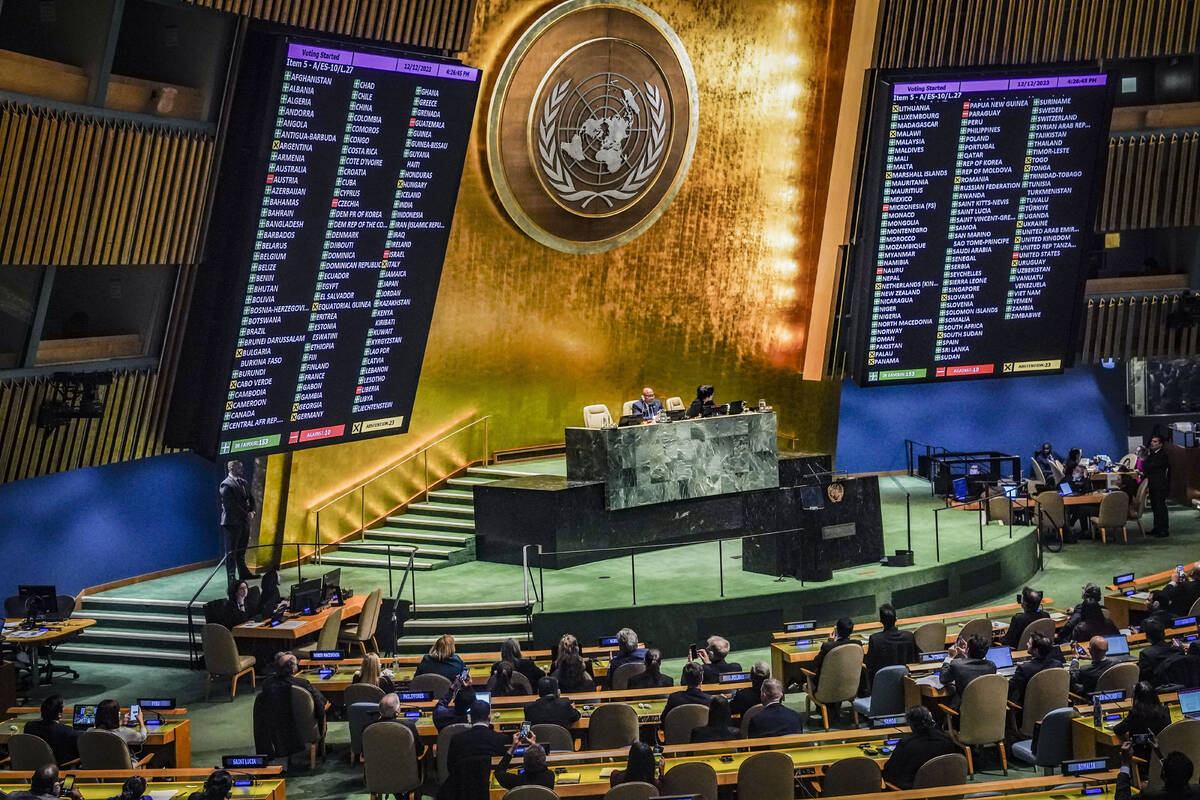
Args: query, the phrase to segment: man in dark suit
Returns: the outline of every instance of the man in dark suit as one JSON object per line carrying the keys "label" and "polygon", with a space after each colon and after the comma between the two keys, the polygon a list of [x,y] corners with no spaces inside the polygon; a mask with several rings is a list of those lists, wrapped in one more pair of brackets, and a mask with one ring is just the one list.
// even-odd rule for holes
{"label": "man in dark suit", "polygon": [[78,749],[77,742],[80,732],[60,722],[64,704],[63,698],[59,695],[53,694],[48,696],[41,702],[40,719],[27,722],[24,728],[24,733],[41,737],[51,748],[58,764],[78,758]]}
{"label": "man in dark suit", "polygon": [[891,604],[885,604],[879,608],[879,617],[884,629],[869,636],[865,660],[868,684],[872,685],[876,674],[882,667],[915,663],[918,657],[918,651],[913,633],[896,627],[897,612]]}
{"label": "man in dark suit", "polygon": [[[469,674],[466,683],[460,675],[453,680],[447,692],[435,705],[432,715],[436,730],[440,732],[444,728],[452,724],[468,723],[470,710],[475,700],[474,689],[469,685]],[[557,691],[557,680],[554,685]]]}
{"label": "man in dark suit", "polygon": [[1147,615],[1142,621],[1143,630],[1147,623],[1153,620],[1157,622],[1165,629],[1172,627],[1176,616],[1169,610],[1170,596],[1166,590],[1155,590],[1148,593],[1146,604]]}
{"label": "man in dark suit", "polygon": [[226,538],[226,567],[230,583],[237,579],[248,580],[254,577],[246,564],[245,555],[249,540],[249,521],[254,515],[254,501],[247,482],[243,478],[243,467],[240,461],[232,460],[227,463],[227,477],[220,483],[219,491],[221,510],[220,524],[224,530]]}
{"label": "man in dark suit", "polygon": [[761,692],[763,708],[749,721],[748,738],[762,738],[803,733],[803,716],[783,705],[784,688],[781,682],[775,679],[769,679],[763,682]]}
{"label": "man in dark suit", "polygon": [[1028,650],[1030,658],[1017,666],[1009,681],[1009,700],[1021,706],[1025,704],[1025,694],[1029,681],[1038,673],[1044,670],[1063,666],[1061,652],[1055,644],[1048,638],[1039,634],[1031,638]]}
{"label": "man in dark suit", "polygon": [[675,692],[668,696],[661,718],[665,719],[669,712],[680,705],[691,704],[699,704],[708,707],[712,696],[700,690],[703,679],[703,671],[700,664],[696,662],[690,662],[684,665],[682,676],[682,685],[686,687],[683,691]]}
{"label": "man in dark suit", "polygon": [[1142,455],[1142,472],[1149,484],[1148,497],[1153,514],[1154,523],[1150,535],[1159,538],[1166,538],[1169,534],[1169,521],[1167,505],[1167,499],[1169,491],[1169,461],[1162,436],[1151,436],[1149,449]]}
{"label": "man in dark suit", "polygon": [[632,404],[632,414],[641,416],[645,421],[653,420],[656,415],[664,410],[661,402],[657,400],[653,389],[649,387],[645,387],[642,392],[641,398]]}
{"label": "man in dark suit", "polygon": [[898,743],[883,768],[883,779],[903,790],[911,789],[917,772],[925,763],[939,756],[962,752],[945,733],[939,729],[930,711],[921,705],[907,709],[906,718],[912,732]]}
{"label": "man in dark suit", "polygon": [[1072,688],[1077,694],[1086,695],[1095,691],[1097,683],[1101,675],[1110,668],[1118,663],[1107,658],[1108,642],[1104,636],[1094,636],[1089,641],[1088,646],[1089,654],[1091,659],[1089,663],[1072,669]]}
{"label": "man in dark suit", "polygon": [[569,729],[582,715],[572,704],[570,700],[559,696],[558,679],[547,676],[539,680],[538,687],[539,699],[524,707],[525,719],[532,724],[555,724]]}
{"label": "man in dark suit", "polygon": [[1154,686],[1156,679],[1156,672],[1160,664],[1170,656],[1181,654],[1184,652],[1172,642],[1166,640],[1164,627],[1160,620],[1150,618],[1143,623],[1142,628],[1149,644],[1141,650],[1138,658],[1139,670],[1139,680],[1149,681]]}
{"label": "man in dark suit", "polygon": [[1093,582],[1089,582],[1082,587],[1081,596],[1081,602],[1068,610],[1069,615],[1067,620],[1058,631],[1058,642],[1071,641],[1074,628],[1082,621],[1082,606],[1088,602],[1101,603],[1102,597],[1101,587]]}
{"label": "man in dark suit", "polygon": [[314,716],[320,727],[323,735],[325,731],[327,701],[319,690],[306,679],[298,675],[299,667],[297,657],[288,651],[277,655],[276,664],[281,675],[287,678],[291,684],[305,689],[312,697],[314,709]]}
{"label": "man in dark suit", "polygon": [[812,663],[811,671],[817,676],[812,680],[815,688],[820,676],[820,668],[827,654],[838,647],[850,644],[862,644],[862,641],[850,638],[854,628],[854,622],[848,617],[842,617],[835,622],[835,627],[827,640],[823,642],[817,654]]}
{"label": "man in dark suit", "polygon": [[662,688],[674,686],[672,678],[661,673],[661,651],[656,648],[648,648],[644,657],[645,671],[630,678],[627,685],[628,689]]}
{"label": "man in dark suit", "polygon": [[[1143,791],[1138,796],[1139,800],[1195,800],[1200,797],[1200,787],[1189,785],[1194,769],[1192,762],[1186,754],[1178,751],[1173,751],[1162,758],[1161,779],[1164,787],[1158,791]],[[1133,756],[1133,746],[1131,741],[1126,741],[1121,748],[1122,765],[1116,781],[1115,800],[1131,800],[1131,771]]]}
{"label": "man in dark suit", "polygon": [[1175,572],[1167,585],[1162,590],[1168,597],[1168,609],[1173,616],[1181,617],[1189,615],[1191,607],[1200,596],[1200,567],[1191,566],[1190,577],[1188,573],[1189,566],[1184,564],[1184,570]]}
{"label": "man in dark suit", "polygon": [[469,800],[488,796],[487,787],[492,770],[491,759],[505,754],[511,738],[492,729],[490,723],[491,706],[486,702],[478,699],[472,704],[470,712],[471,727],[453,736],[450,741],[447,753],[447,765],[449,777],[437,794],[438,800]]}
{"label": "man in dark suit", "polygon": [[741,717],[749,708],[762,703],[761,690],[763,683],[770,678],[770,666],[765,662],[759,661],[754,664],[750,671],[751,687],[737,690],[730,702],[731,716]]}
{"label": "man in dark suit", "polygon": [[397,693],[387,693],[379,702],[380,716],[365,727],[376,725],[397,724],[408,728],[412,734],[414,746],[414,758],[419,762],[421,750],[420,737],[415,723],[410,720],[398,718],[401,704]]}
{"label": "man in dark suit", "polygon": [[1025,586],[1017,599],[1022,606],[1022,610],[1014,615],[1004,636],[1001,640],[1002,644],[1014,649],[1019,648],[1022,643],[1026,626],[1039,619],[1045,618],[1049,615],[1040,609],[1043,597],[1043,592]]}
{"label": "man in dark suit", "polygon": [[994,663],[985,658],[991,643],[985,636],[977,635],[972,637],[962,647],[957,643],[950,648],[939,674],[939,679],[944,686],[953,686],[955,693],[952,699],[952,706],[957,708],[960,703],[963,692],[970,681],[982,675],[995,674],[997,669]]}
{"label": "man in dark suit", "polygon": [[739,663],[726,660],[730,650],[730,643],[722,637],[713,635],[707,639],[705,648],[699,649],[697,655],[702,666],[704,683],[718,683],[721,675],[728,672],[739,672],[743,670]]}

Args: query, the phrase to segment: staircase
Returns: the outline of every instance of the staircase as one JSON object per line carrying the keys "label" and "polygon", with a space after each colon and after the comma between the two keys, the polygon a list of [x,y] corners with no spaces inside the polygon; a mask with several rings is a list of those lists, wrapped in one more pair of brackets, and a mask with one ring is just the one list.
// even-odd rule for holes
{"label": "staircase", "polygon": [[475,560],[475,536],[473,486],[535,474],[510,467],[469,467],[464,474],[445,480],[429,491],[426,501],[411,503],[400,513],[389,516],[379,524],[367,530],[361,539],[343,542],[322,555],[322,565],[360,567],[388,569],[388,545],[392,545],[391,560],[393,568],[401,568],[411,552],[416,570],[433,570]]}
{"label": "staircase", "polygon": [[[93,661],[117,664],[126,663],[155,666],[188,666],[189,640],[187,622],[187,600],[148,599],[98,594],[84,596],[80,610],[75,612],[76,616],[97,620],[97,624],[84,630],[79,637],[58,647],[55,652],[55,658],[65,663],[80,661]],[[200,626],[204,622],[202,606],[196,605],[193,614]]]}
{"label": "staircase", "polygon": [[439,636],[450,632],[455,638],[456,649],[460,652],[499,652],[501,643],[508,638],[514,638],[524,646],[531,642],[532,606],[518,600],[455,604],[421,604],[416,607],[414,616],[404,622],[402,635],[397,641],[398,655],[421,655],[427,652]]}

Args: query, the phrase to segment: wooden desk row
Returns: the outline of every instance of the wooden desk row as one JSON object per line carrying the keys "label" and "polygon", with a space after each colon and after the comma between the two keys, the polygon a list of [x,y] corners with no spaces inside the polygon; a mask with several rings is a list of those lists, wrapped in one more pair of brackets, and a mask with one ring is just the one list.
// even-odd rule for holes
{"label": "wooden desk row", "polygon": [[[191,793],[203,788],[204,781],[213,769],[121,770],[63,770],[62,775],[74,775],[77,780],[76,787],[86,800],[101,800],[120,795],[123,781],[134,774],[147,778],[147,793],[154,793],[154,797],[169,797],[173,800],[185,800]],[[252,785],[235,787],[231,796],[238,800],[286,800],[286,789],[280,766],[240,770],[236,778],[252,780]],[[0,771],[0,792],[8,793],[29,789],[29,774],[24,772]]]}
{"label": "wooden desk row", "polygon": [[[20,618],[6,618],[0,640],[5,645],[25,651],[29,658],[32,672],[36,677],[42,670],[41,663],[40,648],[57,646],[80,635],[84,630],[97,624],[95,619],[77,618],[73,617],[66,620],[42,623],[29,631],[22,631],[18,626],[24,621]],[[45,674],[40,680],[43,685],[52,683],[51,661],[47,660]]]}
{"label": "wooden desk row", "polygon": [[[772,674],[787,683],[793,681],[803,684],[803,677],[800,670],[809,665],[815,658],[827,637],[815,637],[808,639],[799,639],[788,642],[774,642],[770,645]],[[1008,623],[998,620],[993,620],[992,625],[993,638],[1003,636],[1008,630]],[[948,629],[944,643],[946,648],[955,643],[961,630],[961,626],[953,630]],[[1061,628],[1069,617],[1063,612],[1051,612],[1050,617],[1054,620],[1056,628]],[[865,652],[869,649],[864,635],[863,647]],[[971,619],[982,618],[974,615]],[[856,626],[855,633],[860,632]]]}
{"label": "wooden desk row", "polygon": [[[183,708],[162,711],[162,723],[147,725],[147,739],[140,749],[143,754],[153,754],[154,758],[148,766],[181,769],[191,768],[191,721],[185,717],[187,710]],[[8,709],[0,720],[0,744],[6,745],[12,733],[11,727],[15,726],[22,733],[26,722],[40,719],[40,709],[31,707],[14,707]],[[123,712],[128,713],[128,708],[123,708]],[[147,711],[152,714],[157,712]]]}
{"label": "wooden desk row", "polygon": [[[817,781],[830,764],[843,759],[864,756],[871,757],[882,767],[889,755],[879,750],[909,732],[907,726],[869,730],[831,731],[821,733],[747,740],[743,739],[709,743],[664,746],[665,769],[667,773],[680,764],[696,761],[710,764],[716,773],[720,786],[736,785],[738,769],[745,760],[756,752],[770,750],[787,754],[793,761],[796,776]],[[624,769],[628,755],[628,747],[623,749],[551,754],[547,761],[551,769],[564,771],[558,775],[555,790],[560,797],[602,796],[609,789],[609,776],[614,769]],[[505,792],[493,778],[491,788],[492,798],[501,798]],[[493,765],[500,761],[494,758]]]}
{"label": "wooden desk row", "polygon": [[[1146,613],[1145,604],[1151,590],[1160,589],[1169,583],[1177,568],[1173,568],[1137,578],[1131,583],[1121,585],[1120,589],[1111,583],[1107,588],[1113,591],[1105,596],[1103,601],[1114,623],[1121,627],[1127,627],[1133,620],[1138,619]],[[1132,596],[1126,596],[1124,592],[1131,588],[1137,590]],[[1200,561],[1190,565],[1185,563],[1185,569],[1200,566]]]}
{"label": "wooden desk row", "polygon": [[[959,621],[965,622],[977,618],[991,618],[994,614],[1009,617],[1023,609],[1019,603],[1003,604],[944,613],[903,618],[897,619],[897,627],[904,629],[914,629],[928,623],[935,622],[953,623]],[[823,627],[807,631],[789,631],[772,633],[772,641],[783,642],[799,639],[818,638],[827,637],[835,628]],[[864,635],[881,630],[883,625],[877,621],[870,621],[855,625],[855,632]],[[1049,608],[1054,602],[1053,598],[1043,598],[1042,605]]]}
{"label": "wooden desk row", "polygon": [[366,595],[356,594],[346,599],[343,606],[327,606],[310,615],[288,614],[282,623],[274,627],[270,626],[269,621],[244,623],[233,628],[232,633],[235,638],[246,640],[269,640],[287,643],[294,643],[307,636],[318,633],[329,616],[340,608],[343,622],[349,621],[360,614],[365,603]]}
{"label": "wooden desk row", "polygon": [[[601,705],[620,702],[631,705],[638,714],[640,725],[657,725],[669,694],[682,691],[681,687],[658,688],[566,694],[582,715],[569,729],[580,734],[589,728],[591,714]],[[515,732],[525,719],[524,708],[539,698],[531,696],[493,697],[491,721],[494,727],[503,732]],[[419,710],[422,715],[414,720],[419,735],[433,739],[438,735],[433,723],[432,712],[437,700],[403,703],[404,710]],[[700,689],[711,694],[722,693],[730,695],[738,689],[751,687],[749,681],[721,684],[705,684]]]}

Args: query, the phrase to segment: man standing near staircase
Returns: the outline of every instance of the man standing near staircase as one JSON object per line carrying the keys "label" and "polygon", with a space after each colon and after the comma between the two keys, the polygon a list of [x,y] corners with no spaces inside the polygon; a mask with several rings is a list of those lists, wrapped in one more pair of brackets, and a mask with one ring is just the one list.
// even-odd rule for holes
{"label": "man standing near staircase", "polygon": [[221,510],[221,518],[220,523],[225,533],[226,545],[226,567],[230,584],[236,580],[249,580],[254,577],[246,564],[245,555],[249,540],[249,521],[254,515],[254,501],[248,484],[243,478],[243,466],[240,461],[232,460],[227,463],[227,477],[220,483],[219,491]]}

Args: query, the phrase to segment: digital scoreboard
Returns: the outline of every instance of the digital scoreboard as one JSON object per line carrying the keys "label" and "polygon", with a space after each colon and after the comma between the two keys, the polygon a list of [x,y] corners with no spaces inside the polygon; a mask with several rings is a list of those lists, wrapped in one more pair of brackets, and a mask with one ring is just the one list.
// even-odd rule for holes
{"label": "digital scoreboard", "polygon": [[853,360],[855,381],[865,386],[1058,372],[1071,361],[1082,298],[1087,254],[1093,248],[1095,200],[1111,104],[1107,76],[1080,71],[1012,76],[884,78],[876,88],[856,237]]}
{"label": "digital scoreboard", "polygon": [[196,408],[191,446],[220,455],[250,455],[404,432],[408,428],[452,220],[479,87],[480,70],[457,63],[393,52],[348,49],[346,45],[261,35],[248,41],[238,83],[209,240],[205,267],[226,278],[208,286],[211,319],[198,319],[189,331],[188,349],[207,351],[199,370],[216,374],[220,384],[197,392],[213,409]]}

